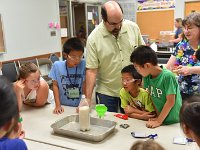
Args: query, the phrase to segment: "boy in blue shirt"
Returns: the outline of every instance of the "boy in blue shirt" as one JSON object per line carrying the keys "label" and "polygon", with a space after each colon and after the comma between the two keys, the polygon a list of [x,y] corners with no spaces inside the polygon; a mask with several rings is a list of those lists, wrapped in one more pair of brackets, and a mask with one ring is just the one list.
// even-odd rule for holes
{"label": "boy in blue shirt", "polygon": [[76,107],[78,106],[81,98],[81,95],[85,93],[85,61],[86,60],[82,59],[84,51],[84,47],[81,41],[77,38],[69,38],[65,43],[63,47],[63,57],[67,60],[63,61],[56,61],[53,65],[48,77],[52,78],[53,82],[53,89],[55,101],[55,106],[54,113],[59,114],[63,113],[64,111],[63,107],[60,105],[64,105]]}
{"label": "boy in blue shirt", "polygon": [[27,147],[25,143],[22,139],[19,139],[21,132],[21,120],[19,116],[19,112],[17,104],[17,100],[12,84],[7,82],[6,78],[0,76],[0,150],[27,150]]}

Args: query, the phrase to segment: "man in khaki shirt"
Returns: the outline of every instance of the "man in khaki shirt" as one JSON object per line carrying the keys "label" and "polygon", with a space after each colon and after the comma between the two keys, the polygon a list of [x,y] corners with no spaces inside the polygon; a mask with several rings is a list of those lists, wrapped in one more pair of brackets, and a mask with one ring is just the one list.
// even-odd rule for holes
{"label": "man in khaki shirt", "polygon": [[91,99],[93,90],[96,83],[96,102],[104,104],[108,107],[108,111],[113,112],[117,112],[120,104],[119,92],[122,87],[121,82],[121,72],[122,68],[130,63],[130,56],[135,47],[144,44],[139,28],[136,23],[123,19],[123,11],[121,7],[117,2],[113,1],[108,1],[102,6],[101,13],[103,21],[94,29],[88,38],[86,46],[87,51],[86,60],[86,97],[91,104]]}

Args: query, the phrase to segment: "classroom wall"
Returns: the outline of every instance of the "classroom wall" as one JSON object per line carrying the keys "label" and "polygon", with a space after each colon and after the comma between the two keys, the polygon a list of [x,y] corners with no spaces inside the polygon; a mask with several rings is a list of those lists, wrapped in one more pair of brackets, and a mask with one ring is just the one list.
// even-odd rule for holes
{"label": "classroom wall", "polygon": [[175,0],[175,18],[181,18],[179,17],[184,18],[185,17],[185,13],[184,15],[185,11],[185,2],[199,2],[199,0]]}
{"label": "classroom wall", "polygon": [[174,18],[184,18],[184,14],[185,4],[185,0],[175,0],[175,5]]}
{"label": "classroom wall", "polygon": [[[61,47],[60,30],[58,29],[50,29],[47,25],[51,22],[60,22],[59,15],[59,7],[58,0],[4,0],[0,0],[0,13],[2,17],[2,21],[4,32],[4,40],[6,49],[6,53],[0,55],[0,61],[4,61],[21,58],[39,55],[61,51]],[[54,30],[56,31],[56,36],[50,36],[50,32]]]}
{"label": "classroom wall", "polygon": [[[199,1],[197,0],[175,0],[175,3],[174,14],[167,13],[168,16],[169,14],[169,17],[163,17],[163,19],[159,18],[161,19],[159,20],[155,20],[158,16],[152,17],[150,18],[154,18],[154,20],[154,21],[150,23],[150,25],[148,22],[148,26],[151,26],[147,28],[148,27],[139,27],[141,28],[141,32],[144,32],[143,34],[148,34],[146,33],[145,32],[145,30],[150,30],[153,34],[157,34],[156,33],[154,30],[161,30],[160,28],[163,27],[162,31],[163,30],[167,30],[171,31],[175,30],[174,21],[175,18],[184,18],[185,4],[185,2]],[[160,25],[159,26],[159,27],[158,26],[157,28],[158,24],[152,25],[151,23],[153,23],[157,21],[163,20],[166,21],[164,22],[162,21]],[[144,20],[143,18],[141,19],[144,25],[146,24],[146,23],[149,18],[148,18]],[[166,24],[165,22],[168,21],[172,24],[170,25]],[[141,24],[138,20],[138,17],[137,19],[137,23],[140,25]],[[157,38],[156,35],[152,35],[154,36],[151,38]],[[154,10],[155,12],[156,14],[156,10]],[[152,29],[150,28],[153,28],[153,30]],[[158,9],[157,11],[159,11]],[[155,27],[156,26],[156,29]]]}
{"label": "classroom wall", "polygon": [[197,11],[195,12],[200,12],[200,1],[195,1],[191,2],[186,2],[185,5],[185,11],[184,15],[186,16],[190,14],[192,12]]}

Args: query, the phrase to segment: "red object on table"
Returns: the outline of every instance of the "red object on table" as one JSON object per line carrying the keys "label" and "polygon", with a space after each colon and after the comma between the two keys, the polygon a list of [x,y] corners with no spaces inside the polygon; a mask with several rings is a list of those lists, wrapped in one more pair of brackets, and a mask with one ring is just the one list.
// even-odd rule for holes
{"label": "red object on table", "polygon": [[127,120],[128,120],[128,116],[125,114],[116,114],[113,116],[115,116],[122,119]]}

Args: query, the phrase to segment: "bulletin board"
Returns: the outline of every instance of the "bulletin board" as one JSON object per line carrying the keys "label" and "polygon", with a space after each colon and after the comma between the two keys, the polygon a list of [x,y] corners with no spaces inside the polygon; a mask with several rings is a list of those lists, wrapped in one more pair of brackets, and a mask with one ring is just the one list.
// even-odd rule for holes
{"label": "bulletin board", "polygon": [[137,23],[141,31],[142,35],[149,35],[149,38],[152,39],[159,39],[160,31],[173,31],[174,29],[174,9],[162,10],[149,11],[145,11],[137,12]]}
{"label": "bulletin board", "polygon": [[199,1],[196,1],[192,2],[185,2],[185,16],[189,15],[191,12],[200,12],[200,2]]}

